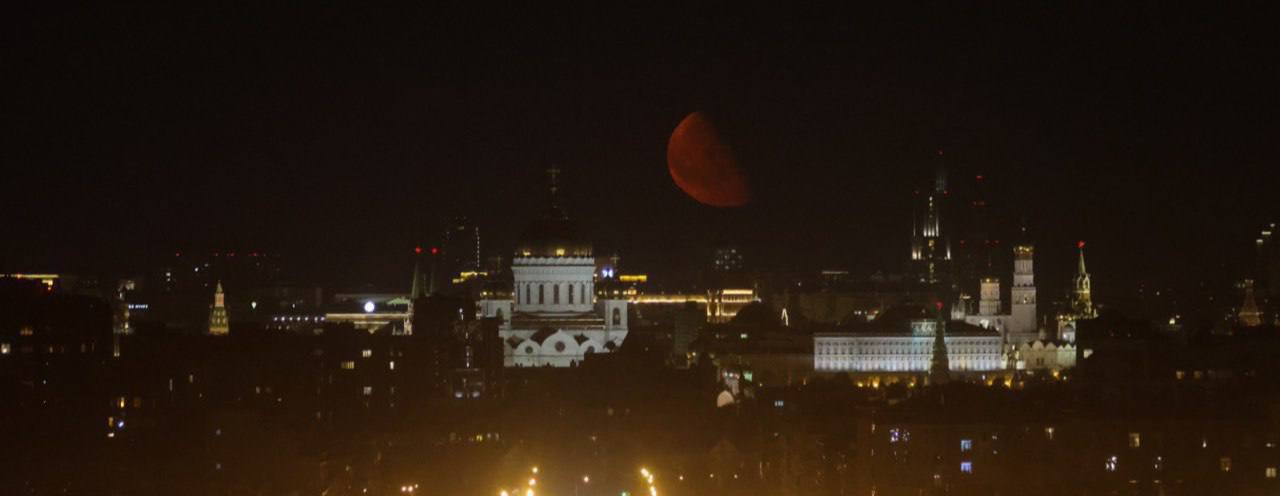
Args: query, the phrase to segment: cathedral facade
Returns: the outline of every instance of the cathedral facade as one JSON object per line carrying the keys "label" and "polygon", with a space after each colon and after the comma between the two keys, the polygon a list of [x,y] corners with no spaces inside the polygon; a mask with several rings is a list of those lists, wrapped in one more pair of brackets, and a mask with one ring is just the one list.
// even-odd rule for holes
{"label": "cathedral facade", "polygon": [[596,274],[592,245],[578,236],[558,200],[557,168],[549,171],[551,182],[551,200],[549,206],[520,237],[512,261],[512,282],[510,287],[484,291],[479,302],[481,316],[496,318],[500,321],[499,335],[504,344],[504,366],[509,367],[571,367],[580,364],[588,354],[613,352],[623,344],[628,332],[627,300],[612,276]]}

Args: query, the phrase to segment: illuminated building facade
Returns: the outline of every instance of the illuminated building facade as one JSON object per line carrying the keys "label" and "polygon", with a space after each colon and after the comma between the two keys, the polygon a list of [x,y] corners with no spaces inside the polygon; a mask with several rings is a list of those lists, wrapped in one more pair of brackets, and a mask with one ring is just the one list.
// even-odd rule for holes
{"label": "illuminated building facade", "polygon": [[950,241],[944,230],[943,218],[948,195],[945,169],[938,167],[932,190],[922,195],[920,191],[916,191],[917,202],[913,220],[911,247],[911,260],[918,282],[928,284],[950,284],[951,280],[950,274],[952,257]]}
{"label": "illuminated building facade", "polygon": [[628,301],[612,273],[600,274],[601,287],[597,288],[596,262],[591,244],[579,238],[559,202],[557,177],[560,170],[553,168],[548,171],[550,180],[550,201],[548,207],[520,237],[512,262],[512,286],[510,298],[501,298],[501,292],[487,292],[479,302],[481,316],[500,320],[499,336],[504,344],[504,366],[509,367],[570,367],[581,363],[588,354],[612,352],[621,346],[628,333]]}
{"label": "illuminated building facade", "polygon": [[820,333],[814,335],[814,369],[819,372],[886,372],[920,374],[928,373],[935,362],[935,349],[945,349],[947,369],[954,372],[976,372],[1006,370],[1007,362],[1001,335],[995,331],[956,321],[946,323],[940,344],[936,335],[941,321],[921,307],[903,306],[888,309],[879,317],[863,326],[836,333]]}
{"label": "illuminated building facade", "polygon": [[216,285],[214,296],[214,300],[209,317],[208,334],[216,336],[227,335],[229,332],[229,326],[227,313],[225,305],[225,296],[220,280]]}
{"label": "illuminated building facade", "polygon": [[1262,314],[1257,305],[1254,290],[1254,281],[1246,279],[1243,283],[1244,299],[1237,316],[1240,326],[1245,327],[1257,327],[1262,325]]}
{"label": "illuminated building facade", "polygon": [[716,272],[734,272],[741,271],[744,267],[744,260],[740,250],[736,247],[730,246],[728,247],[722,247],[715,250],[713,261],[713,267]]}
{"label": "illuminated building facade", "polygon": [[1271,314],[1274,324],[1280,327],[1280,235],[1276,223],[1271,223],[1262,229],[1256,241],[1258,264],[1255,280],[1263,311]]}

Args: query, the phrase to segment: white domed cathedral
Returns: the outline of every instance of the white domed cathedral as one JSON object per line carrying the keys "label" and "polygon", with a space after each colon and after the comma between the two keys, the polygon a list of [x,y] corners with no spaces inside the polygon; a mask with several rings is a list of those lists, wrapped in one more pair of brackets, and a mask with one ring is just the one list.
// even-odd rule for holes
{"label": "white domed cathedral", "polygon": [[592,244],[578,235],[559,200],[558,168],[549,169],[550,195],[547,207],[531,224],[518,241],[512,261],[512,284],[509,291],[486,291],[479,302],[481,315],[501,319],[499,334],[504,344],[504,364],[508,367],[571,367],[580,364],[588,354],[612,352],[621,346],[628,333],[627,302],[620,291],[609,291],[615,284],[609,279],[597,280]]}

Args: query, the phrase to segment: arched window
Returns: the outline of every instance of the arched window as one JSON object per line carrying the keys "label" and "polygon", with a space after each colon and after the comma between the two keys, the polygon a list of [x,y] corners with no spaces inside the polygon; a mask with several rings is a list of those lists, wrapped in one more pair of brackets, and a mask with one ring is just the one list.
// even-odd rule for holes
{"label": "arched window", "polygon": [[532,299],[531,298],[531,286],[526,284],[525,286],[524,299],[523,303],[527,305],[531,303]]}
{"label": "arched window", "polygon": [[568,298],[568,302],[570,305],[574,304],[574,285],[570,284],[567,288]]}
{"label": "arched window", "polygon": [[553,287],[553,304],[560,304],[560,291],[559,293],[560,286],[556,283]]}
{"label": "arched window", "polygon": [[545,304],[545,285],[540,283],[539,287],[538,304]]}
{"label": "arched window", "polygon": [[621,314],[620,309],[614,308],[612,312],[612,325],[617,326],[621,325]]}

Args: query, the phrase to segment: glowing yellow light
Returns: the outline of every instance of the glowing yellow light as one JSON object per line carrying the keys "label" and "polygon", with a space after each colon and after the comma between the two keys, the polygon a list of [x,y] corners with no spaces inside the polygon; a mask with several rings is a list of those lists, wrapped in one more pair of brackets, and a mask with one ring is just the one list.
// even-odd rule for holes
{"label": "glowing yellow light", "polygon": [[528,482],[528,485],[531,486],[536,486],[537,482],[538,481],[534,478],[530,478]]}
{"label": "glowing yellow light", "polygon": [[583,476],[582,480],[584,484],[585,483],[589,483],[590,481],[590,477],[588,476]]}
{"label": "glowing yellow light", "polygon": [[510,494],[505,490],[501,490],[499,494],[499,496],[510,496]]}
{"label": "glowing yellow light", "polygon": [[533,466],[531,470],[533,474],[537,474],[539,472],[539,468],[537,466]]}
{"label": "glowing yellow light", "polygon": [[640,283],[647,282],[647,274],[625,274],[618,277],[619,281],[624,282],[638,282]]}
{"label": "glowing yellow light", "polygon": [[555,251],[556,256],[565,256],[566,252],[567,251],[563,248],[557,248]]}

